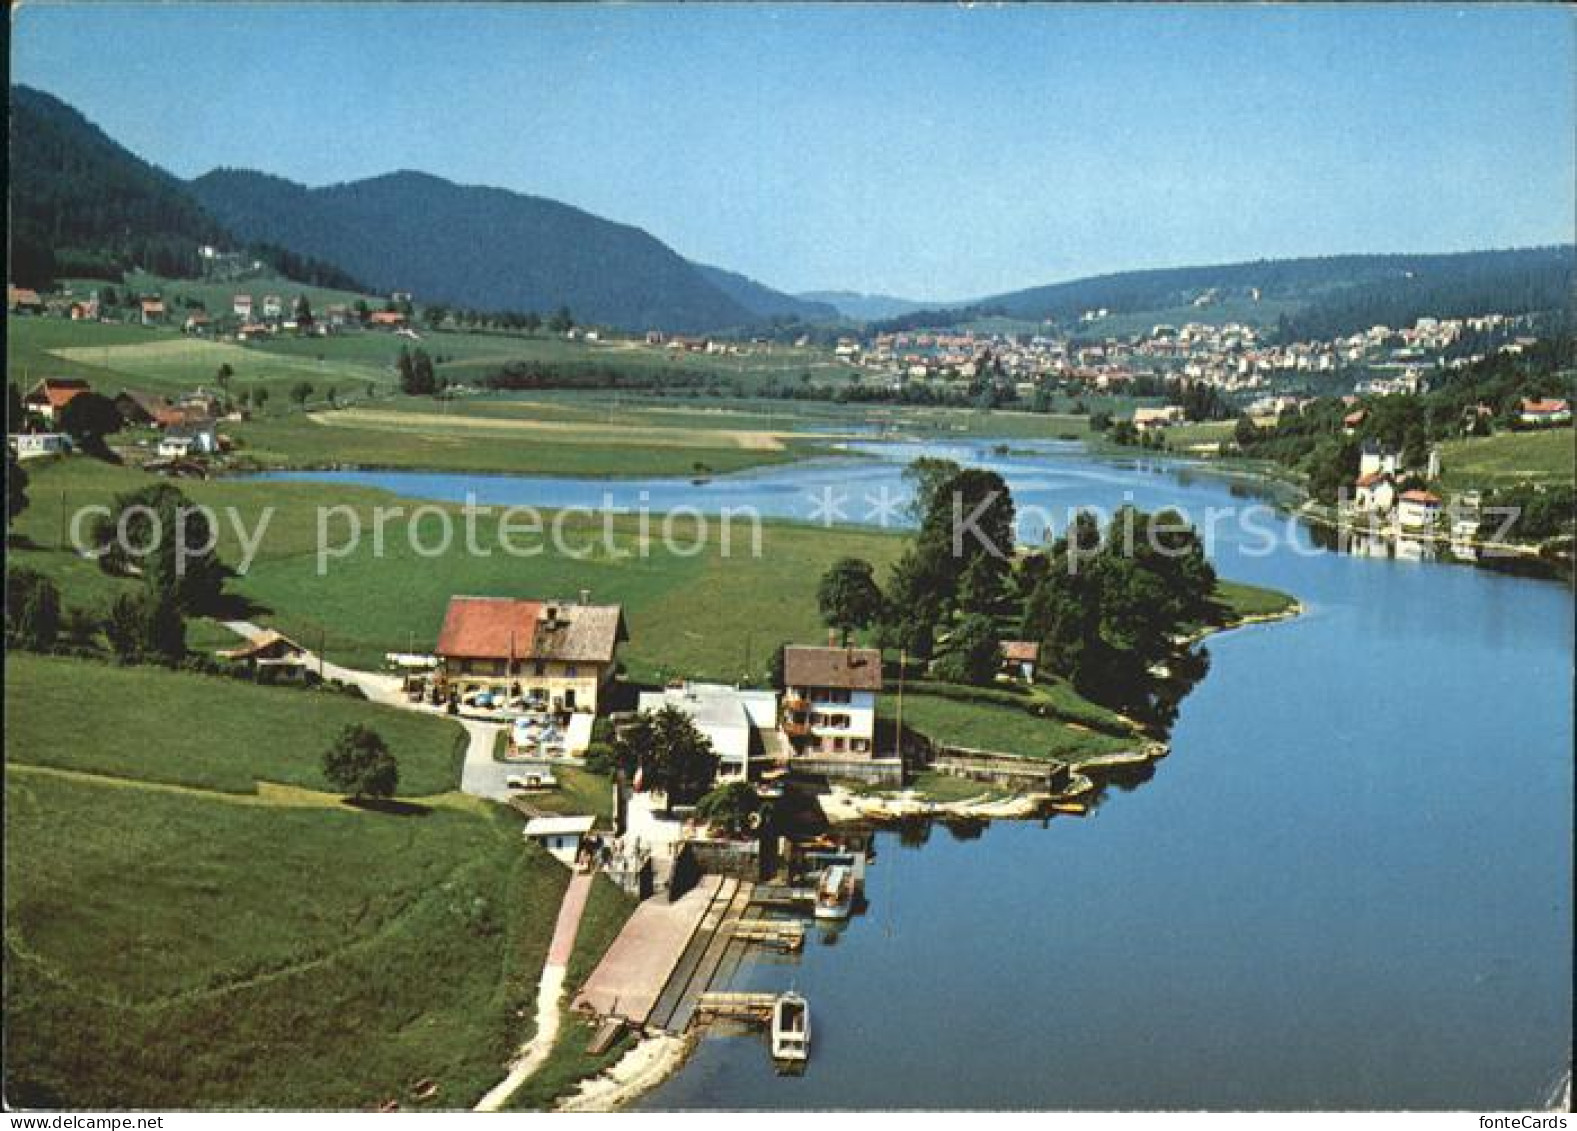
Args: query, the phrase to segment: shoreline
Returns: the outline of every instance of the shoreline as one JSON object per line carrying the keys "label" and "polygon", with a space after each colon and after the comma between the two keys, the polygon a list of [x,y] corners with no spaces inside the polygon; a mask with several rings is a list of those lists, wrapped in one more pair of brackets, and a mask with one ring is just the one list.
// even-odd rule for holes
{"label": "shoreline", "polygon": [[618,1061],[595,1075],[580,1080],[576,1090],[556,1103],[549,1111],[553,1113],[601,1113],[618,1111],[656,1088],[676,1074],[684,1065],[697,1043],[696,1035],[674,1036],[666,1033],[640,1036],[636,1042]]}

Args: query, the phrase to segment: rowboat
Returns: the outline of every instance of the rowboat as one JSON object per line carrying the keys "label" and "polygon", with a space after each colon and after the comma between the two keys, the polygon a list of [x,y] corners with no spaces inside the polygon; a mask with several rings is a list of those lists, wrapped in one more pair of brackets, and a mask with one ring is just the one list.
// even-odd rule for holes
{"label": "rowboat", "polygon": [[804,997],[794,992],[788,992],[779,996],[774,1003],[771,1024],[771,1045],[773,1058],[782,1061],[808,1061],[810,1038],[810,1017],[808,1003]]}

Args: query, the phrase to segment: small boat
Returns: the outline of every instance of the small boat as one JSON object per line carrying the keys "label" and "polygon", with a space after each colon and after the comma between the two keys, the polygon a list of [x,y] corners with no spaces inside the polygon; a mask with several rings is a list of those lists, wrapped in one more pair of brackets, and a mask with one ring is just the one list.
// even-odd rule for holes
{"label": "small boat", "polygon": [[804,997],[794,992],[787,992],[777,997],[773,1006],[771,1026],[772,1058],[783,1061],[808,1061],[810,1038],[810,1017],[808,1003]]}
{"label": "small boat", "polygon": [[851,872],[847,866],[839,864],[826,869],[817,888],[814,909],[814,918],[821,919],[839,920],[848,918],[852,908],[854,888]]}

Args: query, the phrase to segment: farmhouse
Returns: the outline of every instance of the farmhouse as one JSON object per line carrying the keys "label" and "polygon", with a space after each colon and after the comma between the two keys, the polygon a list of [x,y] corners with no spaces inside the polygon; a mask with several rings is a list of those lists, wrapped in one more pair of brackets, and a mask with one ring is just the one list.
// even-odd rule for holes
{"label": "farmhouse", "polygon": [[36,413],[53,424],[58,418],[58,414],[74,397],[91,391],[91,387],[86,380],[78,378],[45,378],[37,383],[24,397],[24,406],[27,411]]}
{"label": "farmhouse", "polygon": [[367,320],[369,325],[378,328],[397,328],[405,325],[406,317],[403,313],[396,311],[378,311],[371,314]]}
{"label": "farmhouse", "polygon": [[510,698],[522,697],[558,710],[597,713],[602,694],[614,677],[617,645],[629,638],[620,605],[590,605],[584,592],[579,602],[528,600],[494,597],[459,596],[451,598],[435,651],[442,682],[462,695],[475,690],[502,691]]}
{"label": "farmhouse", "polygon": [[1573,419],[1568,401],[1560,399],[1523,399],[1519,409],[1519,420],[1524,424],[1538,426],[1568,423]]}
{"label": "farmhouse", "polygon": [[644,692],[639,697],[638,710],[654,712],[672,706],[690,716],[699,731],[709,739],[719,759],[718,778],[723,779],[744,779],[750,777],[751,763],[769,750],[776,753],[778,701],[775,691],[743,690],[727,685],[700,683],[685,683],[656,692]]}
{"label": "farmhouse", "polygon": [[159,299],[144,299],[140,301],[140,317],[142,325],[155,325],[163,322],[166,314],[165,304]]}
{"label": "farmhouse", "polygon": [[267,630],[238,648],[221,651],[219,656],[255,668],[272,667],[299,667],[306,661],[307,649],[277,631]]}
{"label": "farmhouse", "polygon": [[1394,475],[1399,472],[1399,459],[1397,454],[1376,441],[1371,440],[1361,446],[1359,471],[1360,477],[1376,473]]}
{"label": "farmhouse", "polygon": [[882,686],[881,652],[871,648],[851,648],[791,646],[784,649],[783,729],[801,754],[873,756],[877,698]]}
{"label": "farmhouse", "polygon": [[250,321],[253,313],[253,300],[251,294],[238,294],[233,297],[232,306],[233,314],[244,321]]}
{"label": "farmhouse", "polygon": [[1027,682],[1033,680],[1039,653],[1039,644],[1033,641],[1005,640],[1001,642],[1004,671],[1009,675],[1023,678]]}

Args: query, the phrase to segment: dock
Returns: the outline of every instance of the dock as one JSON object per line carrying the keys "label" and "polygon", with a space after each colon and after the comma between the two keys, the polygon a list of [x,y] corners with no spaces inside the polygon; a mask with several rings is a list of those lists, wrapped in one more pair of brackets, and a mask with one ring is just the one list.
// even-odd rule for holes
{"label": "dock", "polygon": [[729,992],[709,992],[701,995],[696,1008],[696,1017],[715,1018],[759,1022],[769,1022],[779,995],[771,993]]}
{"label": "dock", "polygon": [[785,951],[797,951],[803,947],[805,934],[803,924],[793,920],[742,919],[726,924],[735,940],[751,942]]}

